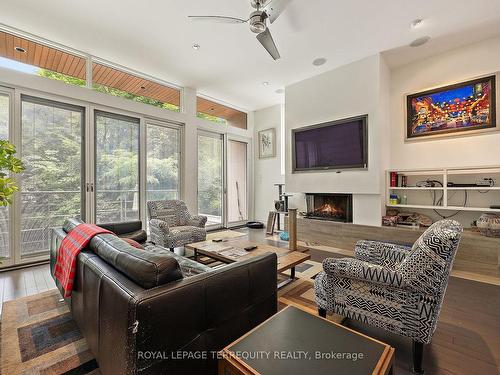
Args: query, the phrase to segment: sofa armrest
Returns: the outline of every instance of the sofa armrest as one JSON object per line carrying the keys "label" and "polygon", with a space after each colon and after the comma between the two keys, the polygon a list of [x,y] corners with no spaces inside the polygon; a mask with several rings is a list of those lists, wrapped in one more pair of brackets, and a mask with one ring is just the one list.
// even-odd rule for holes
{"label": "sofa armrest", "polygon": [[190,216],[187,225],[192,226],[201,227],[199,228],[204,228],[207,221],[207,217],[202,215],[198,215],[194,216]]}
{"label": "sofa armrest", "polygon": [[328,276],[334,276],[354,279],[396,288],[402,288],[406,286],[403,277],[401,273],[382,266],[366,262],[358,259],[346,258],[336,259],[338,258],[328,258],[323,261],[323,269]]}
{"label": "sofa armrest", "polygon": [[390,268],[394,268],[398,264],[402,262],[411,251],[411,247],[409,246],[393,244],[379,241],[375,241],[361,240],[356,243],[354,252],[355,254],[355,258],[364,261],[374,264],[385,266]]}
{"label": "sofa armrest", "polygon": [[168,234],[170,231],[170,229],[168,223],[165,221],[157,219],[151,219],[149,223],[152,230],[156,230],[160,231],[164,234]]}

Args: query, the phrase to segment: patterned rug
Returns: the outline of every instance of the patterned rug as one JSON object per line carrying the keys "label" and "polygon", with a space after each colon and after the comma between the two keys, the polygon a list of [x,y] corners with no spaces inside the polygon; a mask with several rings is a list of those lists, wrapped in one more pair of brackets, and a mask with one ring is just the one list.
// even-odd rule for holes
{"label": "patterned rug", "polygon": [[[65,303],[59,302],[60,296],[59,292],[54,289],[49,291],[11,301],[5,302],[3,306],[1,326],[1,375],[20,374],[29,374],[50,375],[54,374],[79,375],[87,374],[96,375],[100,374],[97,363],[88,348]],[[317,307],[314,301],[314,285],[310,275],[314,276],[320,264],[316,262],[307,261],[303,266],[297,269],[297,280],[278,291],[280,310],[288,305],[299,306],[313,314],[317,315]],[[337,315],[327,317],[338,324],[344,319]]]}
{"label": "patterned rug", "polygon": [[1,330],[1,374],[5,375],[16,374],[38,374],[42,375],[57,374],[100,374],[97,364],[69,311],[65,303],[59,301],[60,295],[58,291],[54,289],[46,292],[3,303]]}

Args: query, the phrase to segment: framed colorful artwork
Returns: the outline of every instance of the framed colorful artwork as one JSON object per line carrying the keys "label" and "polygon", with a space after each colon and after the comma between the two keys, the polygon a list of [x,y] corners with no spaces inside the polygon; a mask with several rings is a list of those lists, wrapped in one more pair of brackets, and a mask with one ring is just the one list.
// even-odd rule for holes
{"label": "framed colorful artwork", "polygon": [[495,76],[490,76],[422,92],[407,96],[407,125],[406,138],[411,139],[441,135],[453,135],[459,133],[496,127],[496,119]]}

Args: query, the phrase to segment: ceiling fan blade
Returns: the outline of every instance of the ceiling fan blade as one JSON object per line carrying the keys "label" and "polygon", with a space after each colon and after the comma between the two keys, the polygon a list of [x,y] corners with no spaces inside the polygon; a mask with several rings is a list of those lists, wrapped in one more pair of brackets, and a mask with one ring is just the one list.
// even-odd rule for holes
{"label": "ceiling fan blade", "polygon": [[209,21],[219,23],[227,23],[234,24],[245,23],[248,21],[239,18],[226,16],[188,16],[191,20],[196,21]]}
{"label": "ceiling fan blade", "polygon": [[267,30],[257,35],[257,38],[259,41],[273,58],[275,60],[276,60],[280,59],[280,55],[270,32],[269,29],[265,29]]}
{"label": "ceiling fan blade", "polygon": [[272,0],[268,3],[267,3],[264,9],[265,13],[267,14],[270,21],[272,23],[276,20],[285,9],[292,1],[293,0]]}

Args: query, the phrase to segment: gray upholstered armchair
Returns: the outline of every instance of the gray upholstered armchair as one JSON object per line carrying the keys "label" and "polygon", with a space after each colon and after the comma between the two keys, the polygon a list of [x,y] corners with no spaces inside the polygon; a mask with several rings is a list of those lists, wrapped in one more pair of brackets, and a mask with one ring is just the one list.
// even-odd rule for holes
{"label": "gray upholstered armchair", "polygon": [[327,312],[335,313],[411,338],[413,342],[413,367],[415,372],[422,373],[423,344],[430,343],[435,330],[453,262],[459,243],[463,229],[458,222],[451,220],[441,220],[426,230],[412,247],[408,247],[373,241],[359,241],[355,247],[355,258],[344,258],[340,259],[328,258],[323,261],[323,271],[315,278],[315,293],[320,315],[325,317]]}
{"label": "gray upholstered armchair", "polygon": [[206,235],[205,224],[208,218],[204,216],[191,216],[185,203],[180,200],[161,200],[159,201],[150,201],[147,203],[151,238],[151,242],[155,244],[172,250],[176,247],[183,246],[187,244],[206,240]]}

